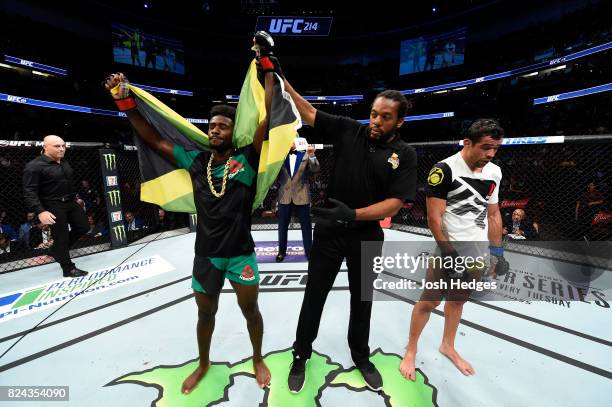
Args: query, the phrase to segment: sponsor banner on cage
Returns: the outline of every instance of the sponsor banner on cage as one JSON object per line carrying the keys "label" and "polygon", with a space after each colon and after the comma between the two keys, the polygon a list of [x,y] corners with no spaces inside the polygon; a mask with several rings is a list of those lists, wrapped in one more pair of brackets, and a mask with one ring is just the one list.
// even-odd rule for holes
{"label": "sponsor banner on cage", "polygon": [[522,199],[516,200],[503,200],[500,204],[500,209],[512,208],[513,209],[524,209],[528,204],[530,199],[531,198],[527,197]]}
{"label": "sponsor banner on cage", "polygon": [[[258,263],[272,263],[276,261],[275,259],[279,252],[278,242],[272,242],[256,242],[255,252]],[[301,242],[292,241],[287,244],[286,255],[283,262],[285,263],[292,262],[303,262],[307,261],[304,248]]]}
{"label": "sponsor banner on cage", "polygon": [[75,297],[83,297],[101,293],[120,287],[134,283],[174,270],[173,266],[158,255],[131,261],[115,267],[102,269],[92,272],[86,276],[77,278],[65,278],[34,287],[25,288],[17,291],[0,293],[0,323],[16,318],[25,316],[60,305]]}
{"label": "sponsor banner on cage", "polygon": [[443,299],[461,301],[471,300],[484,301],[514,301],[524,303],[542,302],[571,309],[572,303],[586,303],[602,308],[610,308],[612,295],[612,275],[609,271],[612,267],[612,242],[547,242],[523,240],[519,242],[505,243],[506,248],[493,247],[487,242],[450,241],[439,247],[435,241],[405,242],[386,241],[381,249],[381,242],[362,242],[362,299],[367,300],[439,301]]}
{"label": "sponsor banner on cage", "polygon": [[121,192],[119,188],[119,184],[117,156],[115,150],[109,149],[100,149],[99,152],[101,173],[104,180],[104,194],[106,202],[107,214],[109,229],[109,233],[112,247],[118,247],[127,244],[127,237],[125,225],[122,216],[122,211]]}
{"label": "sponsor banner on cage", "polygon": [[[527,137],[505,138],[503,139],[502,144],[503,146],[526,145],[549,144],[561,144],[565,142],[565,136],[542,136],[540,137]],[[457,143],[461,146],[463,146],[463,140],[461,140]]]}
{"label": "sponsor banner on cage", "polygon": [[106,185],[109,187],[118,186],[118,180],[116,176],[109,176],[107,177],[106,178]]}

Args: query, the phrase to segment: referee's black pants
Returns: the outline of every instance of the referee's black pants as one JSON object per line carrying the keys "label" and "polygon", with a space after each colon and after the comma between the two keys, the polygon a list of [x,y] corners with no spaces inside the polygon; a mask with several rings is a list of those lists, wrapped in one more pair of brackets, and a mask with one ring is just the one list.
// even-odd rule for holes
{"label": "referee's black pants", "polygon": [[[312,353],[312,344],[317,337],[324,304],[340,269],[342,261],[346,257],[350,294],[350,315],[348,333],[348,341],[354,363],[360,365],[368,361],[370,350],[368,345],[372,304],[373,281],[376,277],[372,270],[373,257],[381,255],[384,233],[377,222],[371,222],[358,229],[331,229],[320,224],[315,225],[314,239],[309,262],[307,283],[299,318],[295,341],[293,345],[294,353],[302,359],[309,359]],[[361,253],[361,241],[373,241],[376,249]],[[361,296],[371,299],[363,301]],[[362,274],[362,263],[365,269]]]}
{"label": "referee's black pants", "polygon": [[[70,259],[69,252],[70,247],[83,235],[89,230],[89,227],[86,215],[81,207],[74,200],[66,202],[56,201],[50,201],[44,202],[45,209],[50,212],[56,217],[55,224],[51,225],[51,232],[54,243],[49,252],[61,266],[62,270],[65,272],[72,270],[75,266]],[[70,232],[67,225],[70,224]]]}

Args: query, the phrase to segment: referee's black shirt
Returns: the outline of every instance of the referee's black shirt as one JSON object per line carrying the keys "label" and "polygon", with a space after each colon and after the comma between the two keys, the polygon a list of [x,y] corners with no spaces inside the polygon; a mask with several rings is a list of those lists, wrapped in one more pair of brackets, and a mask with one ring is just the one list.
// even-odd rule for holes
{"label": "referee's black shirt", "polygon": [[23,173],[23,187],[25,204],[28,209],[38,214],[46,210],[43,205],[43,202],[57,200],[76,193],[73,181],[73,170],[67,162],[63,159],[58,163],[44,154],[27,163]]}
{"label": "referee's black shirt", "polygon": [[353,209],[366,207],[389,198],[397,198],[403,201],[409,201],[414,200],[416,190],[417,168],[417,159],[415,150],[396,135],[395,140],[389,143],[377,143],[370,140],[368,125],[362,124],[351,118],[333,115],[317,110],[314,126],[315,133],[321,136],[323,141],[332,143],[334,147],[333,151],[334,165],[328,189],[328,197],[334,198],[343,202]]}

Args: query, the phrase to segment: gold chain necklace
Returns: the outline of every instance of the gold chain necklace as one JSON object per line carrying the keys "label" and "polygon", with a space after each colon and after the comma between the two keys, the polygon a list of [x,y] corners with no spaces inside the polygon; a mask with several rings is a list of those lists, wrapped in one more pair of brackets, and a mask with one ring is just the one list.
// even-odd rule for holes
{"label": "gold chain necklace", "polygon": [[213,195],[218,198],[222,197],[225,193],[227,179],[228,179],[230,164],[232,157],[231,155],[227,160],[224,169],[222,185],[221,191],[217,192],[214,187],[212,180],[212,174],[211,167],[213,159],[213,155],[211,154],[207,167],[207,178],[210,190]]}

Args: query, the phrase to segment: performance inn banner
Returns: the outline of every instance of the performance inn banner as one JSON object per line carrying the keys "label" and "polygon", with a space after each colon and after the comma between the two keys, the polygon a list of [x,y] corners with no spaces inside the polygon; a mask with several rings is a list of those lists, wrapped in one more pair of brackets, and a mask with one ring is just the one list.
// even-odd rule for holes
{"label": "performance inn banner", "polygon": [[[270,187],[276,179],[298,129],[301,127],[301,120],[294,104],[280,80],[276,80],[274,84],[269,126],[269,139],[263,142],[258,172],[256,196],[253,205],[253,211],[261,205]],[[136,139],[142,181],[141,190],[141,200],[156,204],[169,211],[194,213],[195,209],[191,179],[187,171],[172,165],[138,138]],[[183,146],[187,150],[208,150],[208,135],[203,132],[146,91],[131,85],[129,87],[136,100],[139,112],[157,129],[160,135],[172,143]],[[265,94],[263,86],[258,81],[255,60],[252,60],[241,90],[234,129],[233,140],[234,145],[239,148],[251,143],[259,123],[265,119]]]}

